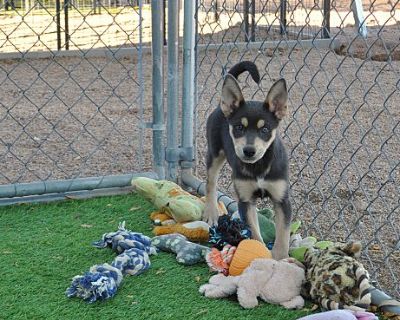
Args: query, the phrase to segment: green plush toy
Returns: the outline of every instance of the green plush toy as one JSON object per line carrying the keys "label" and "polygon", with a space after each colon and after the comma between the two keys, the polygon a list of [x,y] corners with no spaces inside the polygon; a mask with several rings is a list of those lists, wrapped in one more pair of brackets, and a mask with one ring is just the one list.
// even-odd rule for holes
{"label": "green plush toy", "polygon": [[203,201],[199,198],[185,191],[178,185],[173,182],[165,180],[161,180],[159,181],[144,177],[137,178],[134,178],[131,183],[137,193],[138,193],[153,203],[156,208],[163,211],[177,222],[187,222],[201,220],[202,214],[205,206]]}
{"label": "green plush toy", "polygon": [[174,233],[176,234],[170,234],[158,236],[154,237],[151,242],[153,246],[157,247],[160,251],[172,252],[176,254],[176,260],[180,263],[186,265],[192,265],[200,262],[204,262],[206,255],[212,250],[205,246],[201,245],[188,241],[186,237],[180,234]]}
{"label": "green plush toy", "polygon": [[334,244],[333,243],[332,241],[319,241],[314,237],[310,236],[303,239],[301,237],[299,234],[296,234],[291,236],[291,245],[289,251],[289,256],[296,259],[301,262],[303,263],[304,261],[305,252],[310,248],[314,248],[322,250],[330,247]]}
{"label": "green plush toy", "polygon": [[[257,214],[260,228],[261,236],[265,244],[267,244],[275,241],[276,232],[274,218],[274,213],[272,209],[268,208],[263,208],[265,209],[258,210]],[[290,229],[292,234],[296,233],[298,229],[302,226],[300,221],[294,221],[291,225]],[[239,218],[240,217],[238,212],[235,212],[232,216],[235,218]]]}
{"label": "green plush toy", "polygon": [[266,244],[275,241],[275,223],[273,219],[274,215],[274,213],[271,209],[267,208],[258,211],[258,220],[260,228],[260,230],[262,238]]}

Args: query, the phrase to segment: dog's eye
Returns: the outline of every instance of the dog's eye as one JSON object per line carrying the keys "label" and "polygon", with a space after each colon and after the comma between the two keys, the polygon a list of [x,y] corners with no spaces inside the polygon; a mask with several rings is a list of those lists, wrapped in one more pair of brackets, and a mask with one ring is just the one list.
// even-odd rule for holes
{"label": "dog's eye", "polygon": [[269,132],[269,129],[267,127],[263,127],[261,130],[261,132],[265,134]]}
{"label": "dog's eye", "polygon": [[235,130],[239,131],[243,131],[244,127],[243,125],[236,125],[235,128]]}

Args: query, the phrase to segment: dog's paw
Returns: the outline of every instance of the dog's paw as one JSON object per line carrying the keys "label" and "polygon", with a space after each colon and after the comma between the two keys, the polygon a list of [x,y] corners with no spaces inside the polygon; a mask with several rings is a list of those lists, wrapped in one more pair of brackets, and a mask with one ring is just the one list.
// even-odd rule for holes
{"label": "dog's paw", "polygon": [[202,220],[211,226],[217,226],[218,224],[218,211],[217,207],[215,207],[209,206],[211,207],[206,206],[206,207],[203,214]]}

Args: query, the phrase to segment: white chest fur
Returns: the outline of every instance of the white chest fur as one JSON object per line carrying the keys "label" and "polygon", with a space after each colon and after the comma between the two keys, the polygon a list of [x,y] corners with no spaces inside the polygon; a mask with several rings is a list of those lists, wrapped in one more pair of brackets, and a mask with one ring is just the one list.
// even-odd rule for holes
{"label": "white chest fur", "polygon": [[286,192],[287,186],[287,185],[286,181],[281,179],[279,180],[270,180],[258,179],[257,181],[257,185],[258,185],[260,189],[264,189],[267,190],[273,199],[279,201],[283,198]]}
{"label": "white chest fur", "polygon": [[234,182],[238,195],[241,200],[246,202],[250,201],[254,197],[254,193],[259,189],[266,190],[271,196],[273,200],[277,201],[281,201],[285,195],[287,187],[286,181],[281,179],[279,180],[265,180],[261,178],[257,180],[246,180],[236,179]]}

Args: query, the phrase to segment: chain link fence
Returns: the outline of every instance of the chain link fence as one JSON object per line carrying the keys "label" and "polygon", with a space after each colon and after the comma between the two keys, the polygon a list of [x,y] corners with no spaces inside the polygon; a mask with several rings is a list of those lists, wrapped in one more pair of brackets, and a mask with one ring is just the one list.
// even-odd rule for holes
{"label": "chain link fence", "polygon": [[[334,1],[273,1],[199,0],[198,5],[197,71],[196,76],[198,98],[196,108],[197,175],[205,179],[205,121],[208,115],[218,104],[223,75],[231,66],[242,60],[253,60],[258,66],[263,80],[258,87],[248,75],[242,75],[240,80],[246,99],[263,99],[274,81],[283,76],[288,82],[290,105],[289,116],[282,122],[280,130],[286,144],[290,158],[291,195],[295,217],[303,221],[303,233],[322,239],[337,240],[360,239],[364,246],[363,261],[380,288],[398,298],[400,294],[400,268],[399,203],[400,165],[399,161],[400,115],[399,109],[400,95],[400,1],[363,1],[363,25],[357,25],[354,13],[358,3],[338,0]],[[218,185],[227,194],[234,195],[228,166],[224,166]],[[368,33],[366,39],[362,36],[365,25]]]}
{"label": "chain link fence", "polygon": [[[135,1],[97,3],[98,8],[90,5],[90,1],[67,1],[58,6],[55,1],[14,1],[12,6],[0,1],[0,185],[124,174],[151,170],[151,137],[145,129],[145,123],[151,121],[151,97],[145,93],[151,88],[151,54],[147,47],[151,41],[151,14],[150,7],[141,1],[140,5]],[[57,37],[57,29],[63,37]]]}
{"label": "chain link fence", "polygon": [[[368,36],[363,38],[364,26],[358,26],[352,10],[356,2],[317,0],[277,1],[197,0],[196,92],[195,118],[196,174],[205,179],[205,122],[208,115],[218,104],[223,75],[232,65],[244,59],[254,61],[259,67],[262,80],[258,86],[245,74],[240,79],[246,99],[263,99],[272,82],[284,76],[289,84],[290,114],[280,126],[290,156],[291,176],[291,194],[295,216],[303,221],[304,234],[315,235],[321,239],[339,240],[360,239],[364,245],[363,261],[380,288],[399,298],[400,239],[399,234],[399,155],[400,47],[400,1],[363,1],[363,20]],[[143,1],[33,1],[7,0],[0,3],[0,185],[13,185],[27,182],[82,178],[152,170],[151,132],[144,129],[152,119],[151,102],[151,8]],[[218,186],[232,196],[229,167],[224,167]],[[184,28],[180,22],[180,36]]]}

